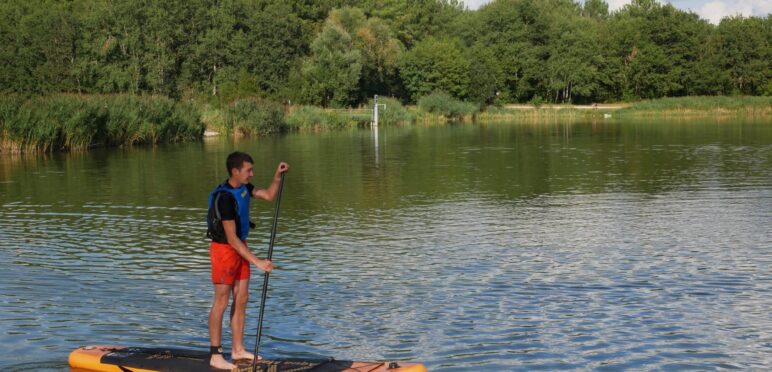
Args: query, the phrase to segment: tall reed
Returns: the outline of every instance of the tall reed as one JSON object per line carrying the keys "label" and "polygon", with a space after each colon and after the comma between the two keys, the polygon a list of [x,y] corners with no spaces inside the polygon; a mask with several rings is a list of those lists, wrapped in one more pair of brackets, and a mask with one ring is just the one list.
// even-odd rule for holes
{"label": "tall reed", "polygon": [[25,98],[9,95],[0,97],[0,152],[17,152],[79,150],[97,146],[116,146],[194,140],[200,138],[204,129],[197,109],[191,105],[176,102],[166,97],[123,95],[88,95],[59,94],[49,96]]}

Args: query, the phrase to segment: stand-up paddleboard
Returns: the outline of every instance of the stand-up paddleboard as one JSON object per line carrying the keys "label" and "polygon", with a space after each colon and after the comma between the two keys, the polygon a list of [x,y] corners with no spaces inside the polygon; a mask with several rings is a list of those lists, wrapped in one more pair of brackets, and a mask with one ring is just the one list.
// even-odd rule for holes
{"label": "stand-up paddleboard", "polygon": [[[77,371],[120,372],[212,372],[218,370],[209,366],[210,353],[203,351],[169,348],[152,348],[109,346],[87,346],[74,350],[69,357],[69,365]],[[420,364],[389,362],[339,361],[331,358],[324,360],[303,360],[299,359],[277,360],[258,360],[257,365],[257,371],[279,372],[283,371],[306,372],[426,372],[426,368]],[[252,371],[252,361],[235,361],[239,371]],[[231,355],[225,354],[227,360]]]}

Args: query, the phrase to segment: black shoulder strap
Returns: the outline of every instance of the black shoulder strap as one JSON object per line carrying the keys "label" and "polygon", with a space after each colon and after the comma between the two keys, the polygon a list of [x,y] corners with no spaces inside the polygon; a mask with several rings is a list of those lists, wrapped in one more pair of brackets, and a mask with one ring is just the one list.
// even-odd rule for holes
{"label": "black shoulder strap", "polygon": [[223,192],[217,192],[215,198],[213,202],[213,207],[217,221],[221,221],[222,219],[221,214],[219,210],[218,204],[220,197],[221,196]]}

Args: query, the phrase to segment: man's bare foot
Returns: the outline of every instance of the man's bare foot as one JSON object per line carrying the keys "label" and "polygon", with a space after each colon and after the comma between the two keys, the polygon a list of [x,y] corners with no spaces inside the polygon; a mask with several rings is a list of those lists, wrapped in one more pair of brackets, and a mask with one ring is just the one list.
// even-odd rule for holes
{"label": "man's bare foot", "polygon": [[[239,351],[233,350],[231,355],[233,360],[250,360],[250,361],[254,359],[254,355],[244,350]],[[258,356],[257,360],[261,360],[263,358],[259,356]]]}
{"label": "man's bare foot", "polygon": [[225,370],[232,370],[236,368],[237,366],[225,360],[223,356],[220,354],[213,354],[210,359],[210,366],[214,367],[215,368]]}

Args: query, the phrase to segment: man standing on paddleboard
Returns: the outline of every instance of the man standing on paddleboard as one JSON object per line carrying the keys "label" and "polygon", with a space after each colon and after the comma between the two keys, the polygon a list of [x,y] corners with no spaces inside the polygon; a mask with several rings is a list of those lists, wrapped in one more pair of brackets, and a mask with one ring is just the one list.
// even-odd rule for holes
{"label": "man standing on paddleboard", "polygon": [[255,357],[244,348],[243,338],[250,272],[250,263],[268,273],[274,268],[271,261],[257,258],[246,245],[249,229],[254,227],[249,218],[249,203],[251,198],[258,198],[270,202],[275,199],[279,190],[282,174],[288,171],[288,164],[281,162],[278,166],[270,186],[265,189],[257,189],[249,182],[253,176],[253,160],[250,155],[237,151],[230,154],[226,161],[229,177],[223,184],[217,186],[210,195],[207,221],[208,225],[208,237],[212,239],[210,245],[211,275],[214,286],[214,298],[208,321],[211,351],[210,366],[220,369],[234,369],[235,365],[225,360],[222,354],[222,319],[229,302],[231,292],[233,296],[230,315],[232,331],[232,357],[233,361],[241,359],[251,360]]}

